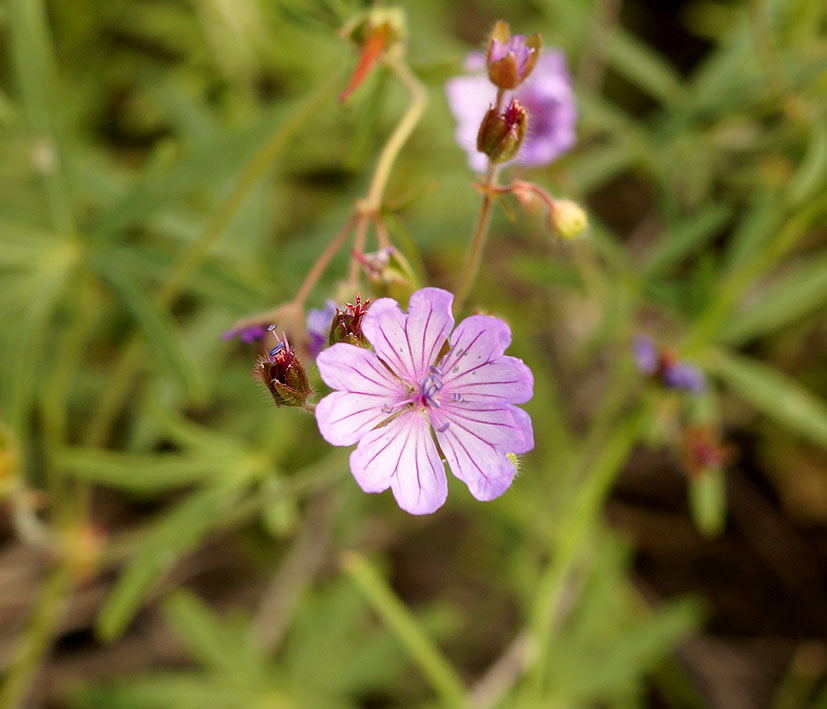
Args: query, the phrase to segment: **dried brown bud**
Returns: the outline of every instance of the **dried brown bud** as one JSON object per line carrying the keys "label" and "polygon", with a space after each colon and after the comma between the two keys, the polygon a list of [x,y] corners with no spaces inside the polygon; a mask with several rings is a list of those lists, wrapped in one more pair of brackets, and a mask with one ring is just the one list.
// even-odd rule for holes
{"label": "dried brown bud", "polygon": [[342,342],[366,348],[370,345],[361,330],[362,321],[371,303],[370,297],[363,302],[358,292],[355,296],[355,303],[345,303],[345,310],[337,310],[332,323],[328,340],[329,345]]}
{"label": "dried brown bud", "polygon": [[307,399],[313,392],[303,365],[295,350],[290,345],[285,335],[281,341],[276,335],[276,344],[269,352],[268,356],[260,356],[254,367],[254,375],[258,377],[270,391],[277,406],[290,406],[303,407]]}

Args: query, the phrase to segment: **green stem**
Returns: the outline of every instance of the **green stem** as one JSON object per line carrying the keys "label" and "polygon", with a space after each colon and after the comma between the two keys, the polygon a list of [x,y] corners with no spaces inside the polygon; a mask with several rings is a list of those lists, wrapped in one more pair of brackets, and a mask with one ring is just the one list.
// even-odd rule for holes
{"label": "green stem", "polygon": [[617,426],[613,435],[599,448],[600,452],[590,467],[590,473],[573,501],[565,518],[560,524],[553,548],[553,557],[543,573],[538,584],[530,625],[534,655],[532,659],[535,696],[542,696],[554,618],[580,551],[595,523],[616,476],[642,434],[643,425],[650,417],[649,407],[642,403],[637,409],[624,417],[623,423]]}
{"label": "green stem", "polygon": [[371,214],[379,212],[384,193],[392,168],[401,149],[407,141],[421,118],[427,103],[427,95],[423,86],[406,64],[394,55],[389,55],[385,61],[387,65],[407,88],[412,98],[410,105],[386,143],[378,159],[362,210]]}
{"label": "green stem", "polygon": [[[159,308],[167,307],[174,300],[203,261],[214,244],[223,233],[244,204],[251,190],[267,171],[281,151],[286,147],[292,138],[330,97],[337,87],[340,79],[336,76],[302,103],[284,123],[280,124],[243,170],[231,192],[226,196],[207,224],[201,235],[183,254],[162,286],[155,300]],[[89,426],[86,439],[87,445],[100,446],[108,438],[110,430],[130,391],[143,359],[143,343],[140,333],[136,332],[129,341],[109,380],[108,385]]]}
{"label": "green stem", "polygon": [[6,675],[0,691],[0,709],[13,709],[23,706],[36,672],[50,645],[61,617],[71,579],[71,570],[68,564],[64,563],[53,570],[49,578],[43,587],[27,629],[26,633],[21,639]]}
{"label": "green stem", "polygon": [[[386,142],[380,154],[365,198],[358,201],[355,211],[343,229],[331,241],[306,277],[292,303],[302,305],[345,238],[355,226],[354,250],[360,253],[364,250],[367,232],[371,219],[378,216],[381,210],[384,193],[391,171],[399,153],[420,120],[427,102],[427,95],[422,85],[405,63],[395,56],[390,55],[385,58],[386,65],[393,71],[411,93],[412,100],[407,110]],[[348,281],[352,289],[356,290],[359,270],[359,261],[351,258],[348,277]]]}
{"label": "green stem", "polygon": [[378,573],[362,555],[355,552],[348,552],[342,556],[342,566],[375,610],[394,633],[423,672],[424,676],[441,699],[444,706],[456,709],[466,706],[466,689],[452,666],[424,631],[412,613],[399,599]]}
{"label": "green stem", "polygon": [[462,271],[456,286],[454,308],[456,313],[460,312],[469,294],[478,273],[489,227],[498,170],[498,166],[493,163],[489,163],[483,185],[484,193],[481,209],[475,227]]}
{"label": "green stem", "polygon": [[44,434],[52,447],[60,447],[66,443],[68,424],[68,407],[71,391],[80,362],[100,311],[101,295],[96,284],[83,268],[76,275],[76,282],[70,286],[75,294],[74,302],[75,308],[67,331],[61,340],[58,354],[54,359],[54,365],[51,369],[49,383],[42,396],[41,407],[43,420]]}

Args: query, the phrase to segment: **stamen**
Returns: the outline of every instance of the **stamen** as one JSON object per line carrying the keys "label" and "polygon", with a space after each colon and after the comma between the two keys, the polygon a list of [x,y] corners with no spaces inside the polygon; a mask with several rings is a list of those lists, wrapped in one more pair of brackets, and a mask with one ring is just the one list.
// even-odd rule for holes
{"label": "stamen", "polygon": [[462,403],[463,399],[462,395],[458,393],[454,393],[452,397],[452,400],[457,403]]}
{"label": "stamen", "polygon": [[269,353],[271,357],[275,356],[276,354],[284,349],[284,344],[279,342],[276,346],[271,349]]}
{"label": "stamen", "polygon": [[420,397],[423,404],[429,406],[440,408],[440,404],[435,397],[443,387],[441,379],[442,373],[436,366],[430,365],[430,374],[419,382],[420,390]]}
{"label": "stamen", "polygon": [[444,433],[449,428],[450,424],[450,422],[446,421],[443,426],[440,427],[435,430],[440,433]]}
{"label": "stamen", "polygon": [[277,324],[272,324],[267,327],[267,331],[269,332],[273,332],[278,326]]}
{"label": "stamen", "polygon": [[389,414],[393,412],[393,407],[389,406],[391,405],[386,403],[381,407],[381,411],[384,413]]}

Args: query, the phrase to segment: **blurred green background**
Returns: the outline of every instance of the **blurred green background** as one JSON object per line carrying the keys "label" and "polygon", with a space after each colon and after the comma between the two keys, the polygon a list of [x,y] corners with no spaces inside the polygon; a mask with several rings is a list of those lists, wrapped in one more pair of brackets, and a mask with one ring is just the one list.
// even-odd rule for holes
{"label": "blurred green background", "polygon": [[[556,241],[539,214],[498,210],[472,304],[507,319],[514,333],[513,352],[533,368],[536,449],[523,458],[520,477],[501,499],[481,505],[452,479],[447,506],[424,519],[402,514],[389,495],[363,495],[347,472],[347,451],[323,444],[311,415],[275,406],[250,378],[253,350],[219,338],[237,319],[287,301],[365,191],[379,151],[410,100],[393,75],[379,68],[343,107],[336,101],[357,61],[357,51],[336,32],[365,6],[351,0],[8,0],[0,6],[0,487],[4,500],[0,557],[0,706],[11,707],[719,707],[827,707],[827,402],[827,6],[820,0],[648,3],[643,0],[413,1],[400,3],[408,20],[407,61],[429,92],[428,108],[391,174],[384,215],[391,236],[427,284],[453,287],[479,205],[442,89],[499,17],[567,51],[580,113],[578,147],[551,167],[520,175],[586,206],[592,224],[587,237],[570,245]],[[642,331],[704,367],[711,384],[701,397],[685,397],[647,384],[635,371],[629,344]],[[697,472],[692,464],[691,431],[725,447],[727,465]],[[321,307],[348,268],[344,249],[307,303]]]}

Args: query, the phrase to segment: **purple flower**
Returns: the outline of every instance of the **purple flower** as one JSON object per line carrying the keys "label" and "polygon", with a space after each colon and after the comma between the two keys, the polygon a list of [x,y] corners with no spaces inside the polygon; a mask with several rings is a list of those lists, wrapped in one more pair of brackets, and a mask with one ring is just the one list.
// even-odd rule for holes
{"label": "purple flower", "polygon": [[[574,95],[563,52],[546,49],[540,56],[531,74],[515,91],[506,92],[504,106],[515,97],[528,113],[528,128],[521,147],[515,159],[516,164],[528,167],[542,166],[551,162],[572,147],[576,140],[575,125],[577,114]],[[465,66],[476,75],[453,78],[446,83],[446,93],[450,107],[457,121],[455,137],[459,145],[467,151],[470,168],[482,173],[487,167],[487,156],[477,151],[477,137],[481,122],[489,109],[495,103],[497,90],[483,73],[485,69],[485,56],[477,51],[468,55]]]}
{"label": "purple flower", "polygon": [[533,374],[520,359],[503,355],[512,338],[507,324],[490,316],[476,315],[463,320],[455,330],[451,308],[454,295],[439,288],[424,288],[412,294],[407,314],[390,297],[374,301],[361,327],[375,351],[343,343],[336,344],[322,352],[316,360],[323,380],[336,391],[320,400],[315,412],[321,434],[330,444],[342,446],[359,444],[350,457],[351,471],[364,492],[379,493],[390,487],[399,506],[412,514],[428,514],[439,508],[447,497],[447,482],[440,449],[453,474],[467,485],[474,498],[488,501],[501,495],[510,486],[516,471],[507,453],[525,453],[534,447],[532,425],[528,414],[512,404],[527,402],[533,394]]}
{"label": "purple flower", "polygon": [[227,340],[239,337],[244,343],[249,344],[262,340],[268,334],[268,324],[254,323],[256,324],[243,325],[222,333],[222,339]]}
{"label": "purple flower", "polygon": [[651,375],[655,374],[659,367],[660,356],[657,348],[654,342],[648,336],[640,335],[634,338],[633,347],[633,352],[637,368],[642,374]]}
{"label": "purple flower", "polygon": [[648,376],[657,377],[659,381],[664,387],[697,393],[702,392],[706,385],[706,379],[702,371],[694,365],[677,359],[676,353],[667,349],[660,349],[652,339],[644,335],[640,335],[635,338],[632,346],[634,358],[638,371]]}
{"label": "purple flower", "polygon": [[499,62],[507,58],[511,52],[515,56],[517,80],[522,80],[526,72],[531,56],[537,51],[536,47],[531,47],[527,44],[525,35],[511,35],[508,40],[504,41],[493,39],[491,45],[488,58],[488,63],[494,63]]}
{"label": "purple flower", "polygon": [[676,362],[664,368],[662,379],[665,387],[698,393],[704,390],[706,385],[706,380],[702,371],[694,365],[681,362]]}
{"label": "purple flower", "polygon": [[312,357],[315,358],[327,344],[333,319],[337,311],[337,306],[335,302],[331,300],[327,300],[324,308],[314,309],[310,309],[307,314],[306,320],[306,324],[309,337],[309,347]]}

